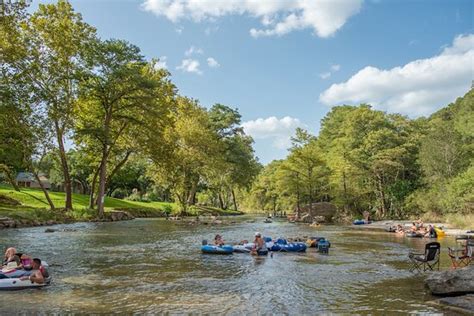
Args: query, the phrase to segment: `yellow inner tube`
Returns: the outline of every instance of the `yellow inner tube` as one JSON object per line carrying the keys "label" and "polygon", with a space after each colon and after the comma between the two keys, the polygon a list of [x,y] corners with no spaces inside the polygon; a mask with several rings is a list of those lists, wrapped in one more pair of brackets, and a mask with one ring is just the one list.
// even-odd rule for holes
{"label": "yellow inner tube", "polygon": [[445,231],[444,231],[440,228],[436,227],[434,228],[435,230],[438,238],[439,237],[444,237],[446,235]]}

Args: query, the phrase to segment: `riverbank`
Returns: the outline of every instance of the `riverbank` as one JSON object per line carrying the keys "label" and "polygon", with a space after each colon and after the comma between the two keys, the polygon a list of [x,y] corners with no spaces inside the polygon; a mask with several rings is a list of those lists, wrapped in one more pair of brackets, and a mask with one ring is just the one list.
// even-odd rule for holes
{"label": "riverbank", "polygon": [[[369,224],[359,225],[353,225],[349,226],[353,229],[368,230],[373,230],[386,231],[391,226],[397,226],[398,224],[402,225],[405,229],[409,229],[412,225],[412,221],[406,220],[386,220],[380,221],[373,222]],[[469,235],[474,235],[474,234],[470,233],[465,233],[470,229],[461,229],[456,227],[452,227],[450,224],[437,222],[426,222],[426,225],[431,224],[438,227],[442,227],[446,234],[446,235],[451,236],[464,235],[468,234]],[[470,228],[474,230],[474,227]]]}
{"label": "riverbank", "polygon": [[[38,189],[26,188],[22,188],[20,192],[16,191],[11,186],[0,185],[0,229],[5,228],[14,228],[40,226],[79,222],[110,221],[129,220],[135,218],[145,218],[175,216],[181,212],[177,204],[166,202],[159,202],[153,201],[149,202],[125,200],[108,197],[105,198],[105,209],[104,218],[98,218],[97,211],[88,208],[89,196],[80,194],[73,194],[73,210],[65,211],[60,208],[64,203],[65,197],[63,192],[49,192],[50,197],[55,205],[58,209],[53,211],[48,208],[48,204],[42,191]],[[223,210],[216,208],[205,206],[193,206],[187,210],[187,215],[192,216],[212,215],[216,216],[239,215],[243,212],[229,210]]]}

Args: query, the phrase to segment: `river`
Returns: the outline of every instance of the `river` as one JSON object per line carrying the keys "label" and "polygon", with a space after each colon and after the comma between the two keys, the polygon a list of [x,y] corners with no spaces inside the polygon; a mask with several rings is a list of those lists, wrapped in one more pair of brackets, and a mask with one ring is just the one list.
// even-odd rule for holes
{"label": "river", "polygon": [[[12,292],[0,292],[0,314],[21,312],[60,313],[74,312],[81,313],[173,313],[286,314],[350,313],[365,314],[402,313],[440,313],[447,312],[426,303],[434,298],[424,289],[423,279],[410,273],[407,255],[408,251],[422,249],[425,240],[403,238],[388,233],[358,230],[340,226],[326,226],[316,228],[279,221],[264,224],[262,218],[239,217],[234,224],[226,226],[189,226],[160,219],[138,219],[131,221],[108,223],[80,223],[54,226],[59,232],[45,233],[45,227],[14,229],[0,231],[0,249],[10,246],[48,261],[54,279],[50,287]],[[236,254],[225,256],[200,254],[201,239],[212,239],[215,233],[222,233],[226,242],[252,238],[255,231],[274,237],[282,236],[291,237],[307,235],[328,237],[332,244],[329,255],[318,254],[312,249],[303,254],[277,253],[272,257],[255,257],[245,254]],[[443,238],[442,243],[442,268],[449,267],[446,244],[454,244],[453,238]]]}

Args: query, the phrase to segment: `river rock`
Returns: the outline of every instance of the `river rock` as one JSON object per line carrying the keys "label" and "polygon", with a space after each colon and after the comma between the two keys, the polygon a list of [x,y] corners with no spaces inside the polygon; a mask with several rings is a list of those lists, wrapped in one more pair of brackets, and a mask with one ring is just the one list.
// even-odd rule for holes
{"label": "river rock", "polygon": [[474,266],[471,265],[467,267],[439,272],[434,272],[428,276],[425,282],[431,292],[435,295],[439,295],[443,296],[465,294],[474,293]]}
{"label": "river rock", "polygon": [[52,233],[58,231],[56,229],[48,228],[46,230],[45,228],[45,233]]}
{"label": "river rock", "polygon": [[113,211],[109,212],[107,217],[112,221],[117,221],[130,220],[135,218],[129,213],[124,211],[123,211]]}
{"label": "river rock", "polygon": [[453,297],[445,297],[438,300],[437,301],[438,304],[446,305],[450,307],[453,307],[457,309],[461,309],[462,311],[473,312],[474,312],[474,294],[470,294],[466,295]]}

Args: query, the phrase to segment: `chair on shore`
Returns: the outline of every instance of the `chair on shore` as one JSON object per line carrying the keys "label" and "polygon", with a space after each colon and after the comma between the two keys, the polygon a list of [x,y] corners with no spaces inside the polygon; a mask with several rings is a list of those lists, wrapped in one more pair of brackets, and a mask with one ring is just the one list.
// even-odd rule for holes
{"label": "chair on shore", "polygon": [[430,270],[433,271],[436,266],[439,271],[440,261],[440,243],[436,242],[430,242],[425,245],[425,253],[416,253],[410,252],[409,257],[412,263],[412,267],[410,269],[411,272],[417,270],[418,272]]}
{"label": "chair on shore", "polygon": [[467,239],[464,247],[459,249],[453,248],[449,248],[448,246],[448,254],[450,257],[452,262],[452,266],[450,266],[454,269],[467,266],[473,262],[474,262],[474,239]]}

